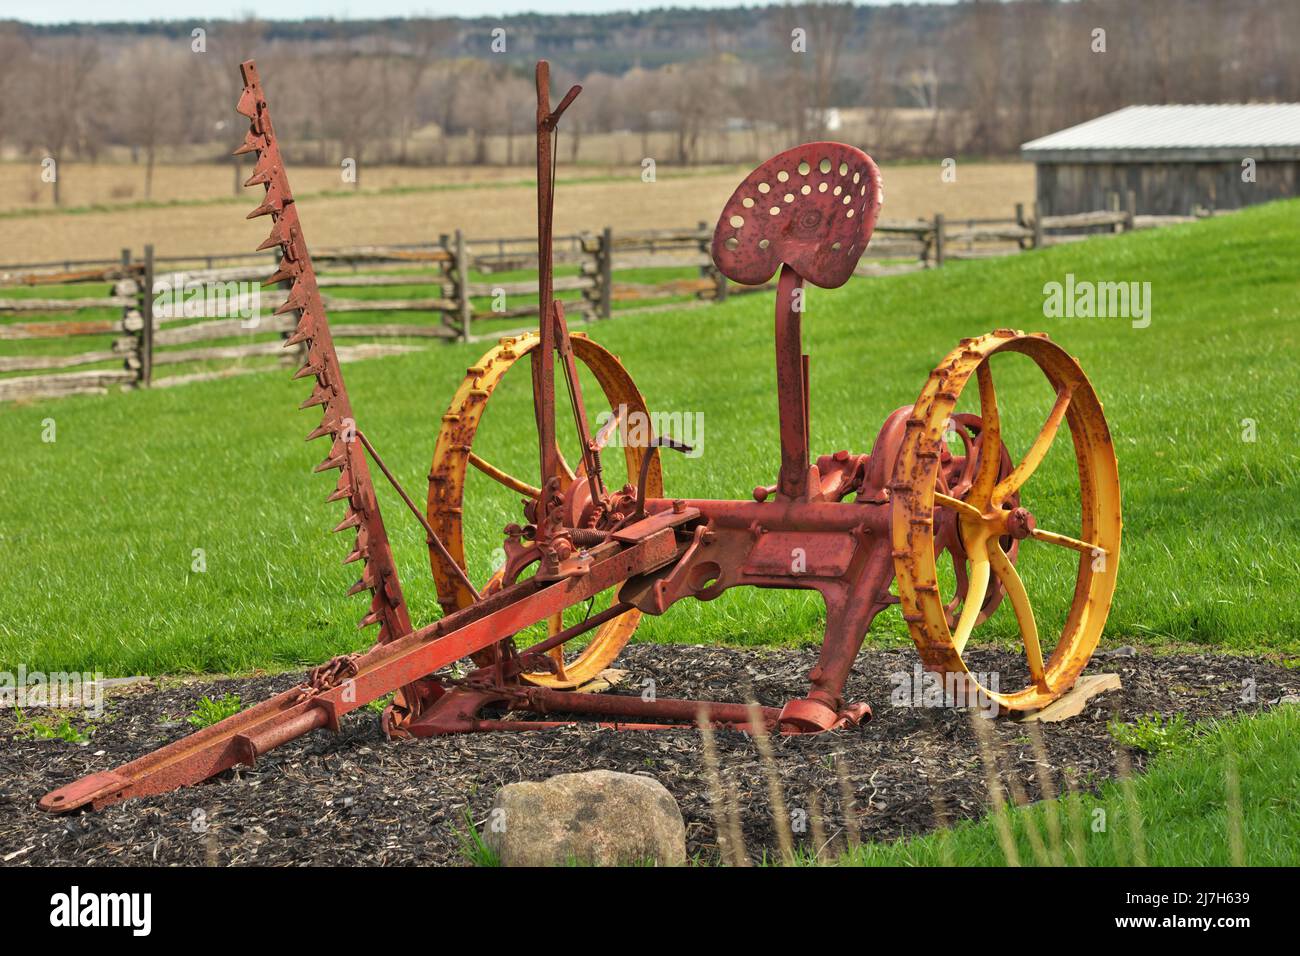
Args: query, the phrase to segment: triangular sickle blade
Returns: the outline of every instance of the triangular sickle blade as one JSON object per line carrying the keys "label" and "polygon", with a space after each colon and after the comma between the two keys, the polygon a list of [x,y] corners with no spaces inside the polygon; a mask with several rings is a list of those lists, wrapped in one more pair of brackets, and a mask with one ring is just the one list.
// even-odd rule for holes
{"label": "triangular sickle blade", "polygon": [[263,283],[267,285],[272,285],[288,279],[294,280],[284,302],[273,311],[274,316],[297,310],[303,310],[304,315],[309,314],[311,305],[310,292],[306,284],[299,280],[300,271],[291,264],[286,266],[286,260],[281,260],[280,268]]}
{"label": "triangular sickle blade", "polygon": [[246,188],[253,186],[266,184],[272,181],[275,168],[270,152],[263,152],[255,165],[253,173],[242,185]]}
{"label": "triangular sickle blade", "polygon": [[[298,266],[286,257],[281,259],[280,264],[276,271],[262,283],[266,286],[273,286],[285,281],[295,280],[293,284],[297,285],[297,279],[301,272]],[[279,315],[298,309],[305,308],[306,303],[300,304],[295,304],[290,292],[290,297],[275,310],[273,314]]]}
{"label": "triangular sickle blade", "polygon": [[251,88],[247,87],[242,91],[236,107],[237,112],[251,119],[255,119],[258,113],[259,97],[257,91]]}
{"label": "triangular sickle blade", "polygon": [[291,335],[284,340],[283,347],[288,348],[313,339],[317,336],[317,320],[309,309],[304,309],[299,319],[297,326]]}
{"label": "triangular sickle blade", "polygon": [[265,150],[267,144],[265,138],[251,129],[246,133],[244,141],[238,148],[233,151],[232,155],[237,156],[246,154],[250,152]]}
{"label": "triangular sickle blade", "polygon": [[883,199],[879,169],[865,152],[843,143],[815,142],[792,148],[763,163],[744,180],[729,199],[715,229],[712,247],[713,260],[723,275],[741,284],[758,285],[768,281],[785,262],[808,282],[829,289],[846,282],[870,239]]}

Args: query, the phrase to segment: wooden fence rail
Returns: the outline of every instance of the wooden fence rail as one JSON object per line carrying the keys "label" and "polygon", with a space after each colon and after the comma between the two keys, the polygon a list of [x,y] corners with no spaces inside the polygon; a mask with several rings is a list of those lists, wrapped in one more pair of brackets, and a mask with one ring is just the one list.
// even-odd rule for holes
{"label": "wooden fence rail", "polygon": [[[290,317],[272,314],[287,299],[287,290],[261,287],[276,259],[267,253],[155,256],[151,245],[137,258],[124,249],[120,259],[0,266],[0,342],[116,334],[110,346],[66,354],[0,355],[0,373],[32,372],[41,374],[0,377],[0,400],[44,397],[186,381],[235,373],[240,369],[153,378],[155,367],[230,361],[281,354],[282,341],[295,327]],[[486,321],[534,318],[538,314],[536,278],[508,278],[503,274],[536,269],[535,237],[468,239],[458,230],[434,243],[330,249],[314,254],[323,290],[419,288],[424,293],[369,299],[330,293],[323,298],[330,313],[416,313],[430,321],[338,322],[332,327],[335,338],[470,340],[477,325]],[[582,322],[611,317],[616,307],[649,300],[723,301],[732,295],[770,289],[730,284],[711,262],[711,225],[701,222],[693,228],[598,232],[556,237],[557,293],[577,293],[565,301],[571,319]],[[1188,222],[1194,217],[1134,216],[1131,195],[1122,210],[1117,196],[1108,210],[1039,218],[1021,205],[1007,218],[880,220],[856,274],[875,275],[939,267],[949,260],[987,258],[1112,233]],[[109,294],[6,296],[6,289],[109,285]],[[118,315],[28,321],[26,314],[78,313],[111,310]],[[670,269],[689,273],[672,279],[627,275],[639,271]],[[71,369],[120,361],[121,368]],[[365,346],[366,354],[402,346]]]}

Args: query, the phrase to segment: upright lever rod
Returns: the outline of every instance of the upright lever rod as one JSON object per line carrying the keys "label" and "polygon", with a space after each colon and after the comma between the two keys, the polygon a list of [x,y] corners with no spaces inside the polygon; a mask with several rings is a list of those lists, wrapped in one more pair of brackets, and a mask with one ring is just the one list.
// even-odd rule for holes
{"label": "upright lever rod", "polygon": [[[548,483],[559,471],[558,446],[556,441],[554,363],[557,327],[553,294],[553,248],[554,158],[552,154],[552,137],[561,117],[581,91],[581,85],[572,86],[553,111],[550,106],[549,63],[541,59],[536,66],[537,114],[537,166],[539,288],[539,347],[533,356],[534,400],[539,442],[542,494],[538,500],[537,523],[539,529],[545,526],[544,518],[549,504],[546,491]],[[583,434],[583,422],[579,420],[579,437],[589,477],[592,473],[590,436]],[[571,397],[578,401],[577,383],[570,378],[569,387]],[[565,365],[566,376],[571,376],[570,367]]]}

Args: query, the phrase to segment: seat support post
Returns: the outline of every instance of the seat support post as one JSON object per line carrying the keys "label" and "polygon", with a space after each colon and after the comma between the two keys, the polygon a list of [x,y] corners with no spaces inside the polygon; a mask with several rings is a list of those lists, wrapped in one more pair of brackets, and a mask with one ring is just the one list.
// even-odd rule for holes
{"label": "seat support post", "polygon": [[804,281],[801,275],[788,264],[783,264],[778,282],[775,325],[776,359],[781,459],[777,493],[784,498],[798,500],[807,498],[810,460],[807,359],[802,350],[801,319],[804,306]]}

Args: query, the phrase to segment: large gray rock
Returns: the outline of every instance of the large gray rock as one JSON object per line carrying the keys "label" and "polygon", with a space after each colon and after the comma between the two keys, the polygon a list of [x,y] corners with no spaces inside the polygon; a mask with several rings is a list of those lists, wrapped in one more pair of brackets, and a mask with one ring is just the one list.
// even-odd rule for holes
{"label": "large gray rock", "polygon": [[643,865],[677,866],[685,863],[685,829],[680,810],[668,790],[655,779],[640,775],[597,770],[555,776],[543,782],[523,782],[506,785],[497,794],[483,832],[485,842],[504,866]]}

